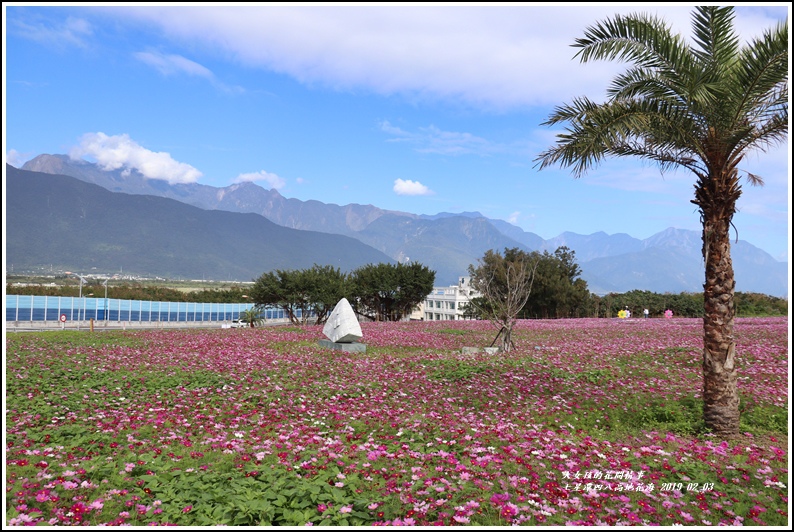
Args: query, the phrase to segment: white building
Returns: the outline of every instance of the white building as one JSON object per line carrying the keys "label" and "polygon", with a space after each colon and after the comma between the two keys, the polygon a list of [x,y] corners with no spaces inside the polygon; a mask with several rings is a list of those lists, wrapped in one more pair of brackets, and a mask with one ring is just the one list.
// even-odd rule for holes
{"label": "white building", "polygon": [[470,277],[460,277],[457,285],[446,287],[434,287],[432,292],[428,295],[421,307],[421,318],[427,321],[452,320],[463,320],[463,305],[479,295],[470,285]]}

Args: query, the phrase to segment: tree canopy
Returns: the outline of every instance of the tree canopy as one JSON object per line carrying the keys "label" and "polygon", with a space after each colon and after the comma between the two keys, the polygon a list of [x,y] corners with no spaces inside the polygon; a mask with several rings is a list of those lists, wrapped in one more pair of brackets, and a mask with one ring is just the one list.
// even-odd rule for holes
{"label": "tree canopy", "polygon": [[347,298],[356,313],[376,321],[397,321],[410,314],[427,296],[432,290],[436,272],[418,263],[404,264],[391,264],[381,263],[363,266],[348,274],[341,273],[338,268],[315,265],[309,270],[278,270],[262,274],[251,289],[251,299],[259,306],[277,306],[283,310],[293,324],[305,324],[313,320],[317,324],[324,324],[336,304],[343,298]]}
{"label": "tree canopy", "polygon": [[435,271],[417,262],[407,264],[370,264],[352,271],[352,292],[354,296],[351,300],[351,305],[358,314],[376,321],[398,321],[412,312],[432,291],[435,280]]}
{"label": "tree canopy", "polygon": [[312,268],[303,270],[278,270],[262,274],[255,282],[251,290],[251,299],[258,306],[275,306],[281,308],[293,324],[306,324],[313,319],[315,324],[323,324],[339,300],[350,295],[350,283],[347,275],[330,266],[320,266],[315,264]]}

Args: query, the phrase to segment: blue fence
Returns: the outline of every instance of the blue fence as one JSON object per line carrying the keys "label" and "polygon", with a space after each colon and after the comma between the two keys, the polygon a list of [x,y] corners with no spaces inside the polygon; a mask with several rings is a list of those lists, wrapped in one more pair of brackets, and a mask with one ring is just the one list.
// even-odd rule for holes
{"label": "blue fence", "polygon": [[[150,322],[217,322],[238,319],[241,313],[253,307],[252,303],[203,303],[167,302],[94,298],[81,298],[49,296],[6,295],[6,322],[27,321],[80,321],[85,320],[127,322],[145,321]],[[267,319],[284,319],[284,311],[277,308],[265,308],[261,314]]]}

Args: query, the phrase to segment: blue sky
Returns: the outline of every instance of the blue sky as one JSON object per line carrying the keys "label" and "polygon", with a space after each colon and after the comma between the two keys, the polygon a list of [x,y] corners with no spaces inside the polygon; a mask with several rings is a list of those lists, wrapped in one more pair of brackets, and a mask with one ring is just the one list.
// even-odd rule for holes
{"label": "blue sky", "polygon": [[[582,95],[602,102],[608,82],[622,69],[617,63],[578,63],[571,45],[587,27],[615,14],[640,11],[660,15],[678,32],[689,36],[691,5],[647,5],[475,5],[254,6],[232,5],[42,6],[4,3],[3,150],[7,163],[17,166],[42,153],[67,154],[113,168],[137,168],[150,178],[222,186],[249,179],[289,197],[342,205],[355,203],[420,214],[472,211],[509,221],[548,240],[567,230],[584,235],[600,231],[646,238],[669,227],[700,231],[699,216],[692,203],[694,178],[684,171],[661,174],[655,166],[631,160],[611,160],[577,180],[560,168],[536,169],[535,157],[553,144],[556,130],[540,125],[556,106]],[[788,260],[790,235],[790,149],[787,145],[747,158],[744,168],[765,178],[765,187],[744,186],[734,221],[739,238],[760,247],[779,260]],[[790,4],[738,7],[736,24],[742,38],[752,38],[790,15]]]}

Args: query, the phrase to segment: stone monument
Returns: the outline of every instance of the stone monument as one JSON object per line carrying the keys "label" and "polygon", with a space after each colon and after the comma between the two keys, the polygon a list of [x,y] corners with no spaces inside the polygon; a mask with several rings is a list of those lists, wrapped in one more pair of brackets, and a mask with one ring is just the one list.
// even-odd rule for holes
{"label": "stone monument", "polygon": [[366,345],[358,342],[363,335],[360,325],[350,304],[346,298],[342,298],[333,309],[323,329],[323,333],[329,340],[322,339],[318,342],[323,347],[339,350],[353,352],[366,352]]}

